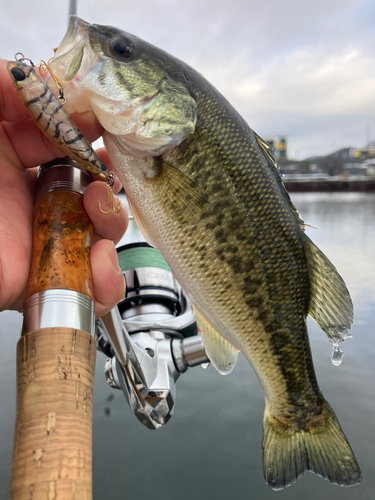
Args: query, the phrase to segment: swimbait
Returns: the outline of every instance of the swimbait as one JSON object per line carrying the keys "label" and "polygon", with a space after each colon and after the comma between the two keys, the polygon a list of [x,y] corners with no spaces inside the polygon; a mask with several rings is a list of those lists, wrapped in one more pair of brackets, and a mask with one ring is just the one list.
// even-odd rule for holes
{"label": "swimbait", "polygon": [[109,171],[62,105],[54,95],[34,68],[33,66],[20,61],[8,61],[7,68],[13,84],[31,117],[42,132],[68,156],[84,168],[93,174],[97,175],[101,178],[107,180],[110,173]]}

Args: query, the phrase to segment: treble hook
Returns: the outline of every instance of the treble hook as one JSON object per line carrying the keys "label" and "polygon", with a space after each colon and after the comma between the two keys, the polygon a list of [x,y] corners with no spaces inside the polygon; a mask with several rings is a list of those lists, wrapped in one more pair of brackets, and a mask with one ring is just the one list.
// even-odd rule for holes
{"label": "treble hook", "polygon": [[117,202],[117,208],[115,208],[114,195],[113,191],[114,183],[114,176],[113,172],[110,172],[108,176],[107,182],[107,186],[109,190],[111,207],[110,210],[106,211],[102,210],[101,206],[101,202],[99,200],[99,209],[103,214],[107,214],[111,212],[118,213],[121,211],[121,203],[118,199]]}
{"label": "treble hook", "polygon": [[66,105],[66,98],[65,98],[62,85],[59,82],[56,77],[52,72],[49,66],[50,61],[54,58],[52,57],[48,60],[47,64],[44,60],[40,60],[40,68],[42,68],[48,71],[53,79],[58,89],[59,93],[58,99],[62,101],[62,105]]}

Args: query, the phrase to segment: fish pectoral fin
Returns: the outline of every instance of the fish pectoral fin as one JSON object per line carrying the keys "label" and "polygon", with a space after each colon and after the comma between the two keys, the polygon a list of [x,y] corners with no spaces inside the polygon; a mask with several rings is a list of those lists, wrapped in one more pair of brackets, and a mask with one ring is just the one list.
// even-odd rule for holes
{"label": "fish pectoral fin", "polygon": [[[199,220],[203,212],[210,213],[211,209],[206,196],[199,188],[194,181],[164,160],[161,156],[153,160],[158,163],[156,170],[160,167],[161,173],[153,177],[151,175],[149,181],[155,184],[155,191],[163,203],[168,202],[175,212],[189,218],[189,221]],[[158,239],[157,235],[152,235],[142,215],[128,195],[127,197],[132,214],[137,225],[147,242],[153,247],[158,248],[157,243]]]}
{"label": "fish pectoral fin", "polygon": [[191,221],[202,216],[202,212],[211,213],[211,208],[208,199],[201,189],[197,186],[196,182],[187,176],[169,163],[162,157],[160,157],[161,165],[161,174],[153,180],[157,185],[157,190],[160,197],[164,200],[169,200],[169,203],[174,206],[177,212],[181,214],[185,213],[189,215]]}
{"label": "fish pectoral fin", "polygon": [[237,360],[239,350],[235,348],[217,332],[211,324],[201,312],[194,305],[194,310],[198,327],[198,331],[200,332],[207,355],[215,368],[220,374],[225,375],[229,374],[233,369]]}
{"label": "fish pectoral fin", "polygon": [[343,280],[333,265],[329,260],[309,238],[305,234],[305,251],[308,265],[310,286],[310,296],[308,313],[326,334],[332,343],[337,344],[349,337],[348,331],[353,321],[353,305],[349,293]]}

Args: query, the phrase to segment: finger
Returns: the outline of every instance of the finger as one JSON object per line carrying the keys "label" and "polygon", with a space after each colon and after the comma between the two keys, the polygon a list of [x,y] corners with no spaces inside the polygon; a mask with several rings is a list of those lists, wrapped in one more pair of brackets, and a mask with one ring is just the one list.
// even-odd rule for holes
{"label": "finger", "polygon": [[85,209],[89,216],[94,226],[96,232],[103,237],[112,240],[116,243],[121,239],[128,225],[128,215],[126,209],[121,203],[119,199],[115,196],[114,203],[116,207],[119,202],[121,205],[121,209],[119,213],[112,211],[105,214],[100,211],[99,206],[99,200],[101,203],[101,207],[103,211],[107,211],[111,209],[111,206],[108,187],[103,181],[97,181],[90,184],[86,189],[83,200]]}
{"label": "finger", "polygon": [[96,318],[102,317],[106,313],[118,303],[124,299],[125,293],[125,282],[124,277],[118,263],[117,255],[115,247],[112,241],[102,239],[91,248],[91,262],[93,279],[95,303],[95,312]]}
{"label": "finger", "polygon": [[[19,160],[24,168],[30,168],[50,161],[54,159],[66,156],[59,148],[44,135],[30,118],[21,122],[3,122],[2,126],[13,150],[17,152]],[[86,112],[72,115],[83,135],[91,142],[97,139],[101,134],[103,129],[97,120],[93,112]]]}

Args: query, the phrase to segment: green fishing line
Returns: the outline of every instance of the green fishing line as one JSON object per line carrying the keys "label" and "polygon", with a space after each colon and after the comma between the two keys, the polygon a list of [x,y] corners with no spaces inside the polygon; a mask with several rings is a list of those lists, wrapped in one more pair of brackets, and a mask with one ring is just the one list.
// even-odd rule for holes
{"label": "green fishing line", "polygon": [[118,258],[120,267],[123,272],[133,269],[144,267],[153,267],[163,269],[167,271],[171,272],[170,269],[161,254],[157,249],[149,247],[140,246],[132,248],[124,249],[118,253]]}

